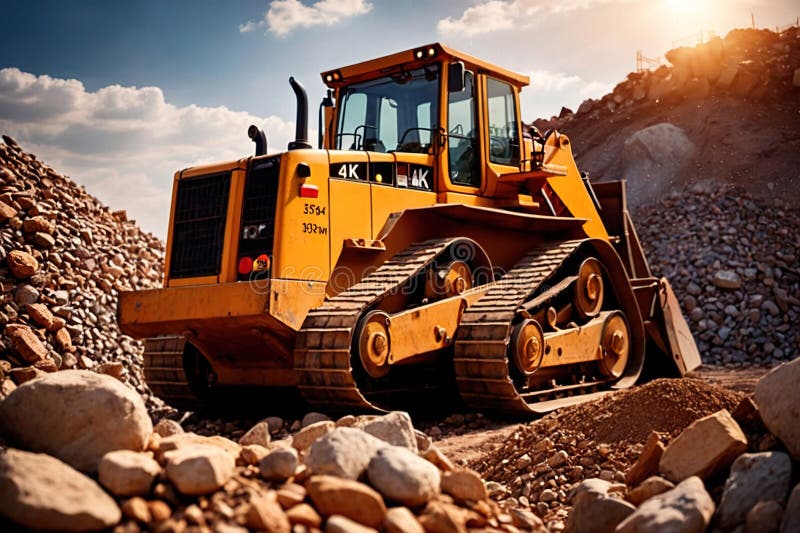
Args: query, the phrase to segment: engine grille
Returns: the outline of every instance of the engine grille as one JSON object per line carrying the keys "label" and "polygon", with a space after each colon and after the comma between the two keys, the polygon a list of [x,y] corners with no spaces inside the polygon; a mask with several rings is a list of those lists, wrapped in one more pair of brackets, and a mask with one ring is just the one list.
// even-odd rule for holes
{"label": "engine grille", "polygon": [[170,278],[181,278],[218,275],[220,271],[231,175],[226,173],[199,177],[179,181],[175,209],[170,271]]}
{"label": "engine grille", "polygon": [[[254,161],[246,179],[243,204],[239,248],[239,257],[247,256],[252,259],[262,254],[268,255],[271,261],[274,238],[275,220],[280,170],[280,157],[272,158]],[[240,279],[245,279],[249,276],[240,276]]]}

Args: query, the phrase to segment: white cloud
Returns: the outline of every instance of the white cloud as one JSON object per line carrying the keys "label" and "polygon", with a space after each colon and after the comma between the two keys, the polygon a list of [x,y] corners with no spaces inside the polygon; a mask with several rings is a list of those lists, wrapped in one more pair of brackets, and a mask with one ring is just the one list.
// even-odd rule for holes
{"label": "white cloud", "polygon": [[177,170],[198,164],[239,159],[253,152],[253,145],[246,135],[248,125],[255,124],[266,130],[270,151],[284,150],[294,134],[294,124],[275,116],[261,117],[223,107],[179,106],[168,103],[159,87],[124,87],[114,84],[89,93],[80,81],[37,76],[12,68],[0,69],[0,131],[10,134],[28,151],[34,153],[57,171],[71,176],[104,202],[116,209],[125,209],[147,230],[165,236],[168,217],[173,173]]}
{"label": "white cloud", "polygon": [[601,97],[611,92],[616,84],[606,82],[596,81],[592,81],[585,84],[580,90],[581,95],[594,98]]}
{"label": "white cloud", "polygon": [[264,26],[271,32],[280,37],[284,37],[297,28],[305,28],[320,25],[333,25],[343,19],[367,13],[373,8],[372,4],[365,0],[320,0],[309,5],[303,3],[299,0],[273,0],[262,20],[258,21],[250,21],[239,26],[239,31],[244,33],[253,31]]}
{"label": "white cloud", "polygon": [[570,75],[559,72],[555,73],[545,70],[540,71],[535,71],[530,73],[531,83],[533,89],[549,92],[559,91],[569,86],[574,85],[580,82],[581,78],[576,75]]}
{"label": "white cloud", "polygon": [[450,36],[459,35],[469,36],[514,28],[524,28],[530,26],[544,15],[571,11],[581,9],[585,9],[597,4],[616,2],[626,2],[632,0],[563,0],[556,2],[541,0],[489,0],[467,8],[458,18],[448,17],[440,20],[437,25],[437,29],[441,34]]}

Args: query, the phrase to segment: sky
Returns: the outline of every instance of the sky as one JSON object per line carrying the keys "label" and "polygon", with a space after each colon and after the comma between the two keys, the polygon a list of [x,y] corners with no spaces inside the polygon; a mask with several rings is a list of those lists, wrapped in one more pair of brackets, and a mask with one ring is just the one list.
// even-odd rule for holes
{"label": "sky", "polygon": [[693,45],[710,31],[722,36],[734,27],[750,27],[753,15],[757,27],[787,26],[800,16],[798,0],[235,0],[127,0],[121,3],[104,0],[0,0],[0,129],[59,172],[66,173],[113,209],[124,209],[146,230],[165,237],[173,172],[197,164],[237,159],[254,151],[245,131],[253,123],[266,130],[270,152],[284,150],[294,133],[295,101],[287,80],[292,75],[307,87],[314,130],[317,104],[325,92],[319,72],[437,41],[531,77],[533,85],[522,92],[523,120],[557,115],[563,105],[575,109],[586,98],[603,96],[635,68],[636,50],[655,59],[677,44]]}

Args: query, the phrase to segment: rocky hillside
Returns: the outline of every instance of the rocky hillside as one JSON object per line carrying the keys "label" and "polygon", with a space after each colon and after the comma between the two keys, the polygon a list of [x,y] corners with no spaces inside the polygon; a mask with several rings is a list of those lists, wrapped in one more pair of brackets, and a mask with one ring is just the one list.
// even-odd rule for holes
{"label": "rocky hillside", "polygon": [[17,386],[44,373],[73,368],[90,368],[113,375],[133,386],[148,398],[141,371],[141,344],[120,333],[116,321],[117,291],[158,286],[162,275],[163,243],[153,235],[144,233],[122,211],[112,212],[68,177],[61,175],[23,150],[9,137],[3,136],[4,143],[0,144],[0,267],[0,326],[4,334],[0,338],[0,365],[1,397],[7,395]]}
{"label": "rocky hillside", "polygon": [[779,197],[796,201],[800,194],[800,28],[794,27],[779,34],[766,30],[733,30],[726,36],[692,48],[684,47],[669,51],[665,56],[671,64],[652,71],[632,73],[601,99],[584,101],[575,112],[563,108],[559,117],[533,122],[542,131],[553,128],[570,135],[579,167],[596,180],[628,178],[630,198],[634,206],[656,200],[672,191],[682,191],[695,182],[740,186],[757,196],[768,199]]}

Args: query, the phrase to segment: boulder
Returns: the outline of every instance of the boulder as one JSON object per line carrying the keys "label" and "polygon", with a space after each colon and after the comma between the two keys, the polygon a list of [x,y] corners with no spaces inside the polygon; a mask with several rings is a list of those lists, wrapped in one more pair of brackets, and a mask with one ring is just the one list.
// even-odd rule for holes
{"label": "boulder", "polygon": [[158,450],[156,453],[156,458],[159,462],[163,462],[166,453],[180,448],[186,446],[197,444],[213,446],[219,448],[229,454],[234,460],[238,460],[242,447],[238,444],[224,437],[216,435],[209,437],[199,435],[192,432],[184,432],[175,434],[161,439]]}
{"label": "boulder", "polygon": [[731,530],[744,523],[748,510],[755,506],[758,502],[772,500],[783,501],[789,490],[792,471],[792,465],[788,455],[781,452],[765,452],[761,453],[747,453],[738,457],[731,468],[717,512],[716,522],[721,529]]}
{"label": "boulder", "polygon": [[263,457],[259,464],[260,475],[265,479],[283,481],[294,475],[299,462],[298,453],[294,448],[288,447],[280,447],[272,450]]}
{"label": "boulder", "polygon": [[245,518],[246,524],[251,530],[255,530],[266,531],[272,533],[291,533],[291,525],[288,518],[276,500],[267,496],[258,496],[253,498],[246,512]]}
{"label": "boulder", "polygon": [[235,462],[231,455],[220,448],[215,446],[199,444],[194,444],[181,447],[165,454],[167,475],[170,480],[181,493],[187,495],[202,495],[211,493],[222,487],[233,475],[235,467]]}
{"label": "boulder", "polygon": [[695,421],[667,446],[659,464],[659,469],[665,478],[677,483],[691,476],[696,476],[707,479],[730,465],[734,459],[747,450],[747,440],[741,429],[731,416],[727,410],[722,410]]}
{"label": "boulder", "polygon": [[306,451],[316,440],[334,429],[335,423],[329,420],[318,421],[303,428],[294,435],[292,445],[293,447],[302,452]]}
{"label": "boulder", "polygon": [[333,475],[350,479],[358,479],[365,471],[370,461],[380,448],[387,446],[387,444],[375,437],[359,429],[346,427],[339,427],[321,437],[312,444],[306,459],[305,464],[313,474]]}
{"label": "boulder", "polygon": [[746,533],[773,533],[779,531],[784,510],[780,502],[772,500],[773,501],[761,501],[754,506],[747,512],[744,529]]}
{"label": "boulder", "polygon": [[755,401],[764,424],[784,445],[795,461],[800,461],[800,389],[797,385],[800,381],[800,357],[773,369],[758,381],[755,390]]}
{"label": "boulder", "polygon": [[321,476],[312,476],[306,486],[307,491],[317,510],[324,516],[341,515],[368,527],[378,528],[383,524],[387,511],[384,501],[380,494],[370,487],[357,481],[323,475]]}
{"label": "boulder", "polygon": [[720,270],[715,273],[712,279],[714,285],[719,288],[730,290],[735,290],[741,288],[742,284],[742,280],[736,272],[725,270]]}
{"label": "boulder", "polygon": [[787,533],[800,531],[800,482],[794,488],[790,494],[786,504],[780,528],[780,533]]}
{"label": "boulder", "polygon": [[154,426],[153,431],[162,437],[166,438],[173,435],[185,433],[182,427],[177,421],[163,418]]}
{"label": "boulder", "polygon": [[665,447],[657,433],[653,432],[647,438],[643,451],[636,462],[625,474],[625,483],[633,488],[647,478],[652,476],[658,473],[658,466],[664,451]]}
{"label": "boulder", "polygon": [[45,375],[20,386],[0,404],[0,426],[6,435],[29,450],[45,452],[57,457],[84,472],[95,472],[103,456],[110,451],[121,449],[140,451],[146,449],[152,429],[152,424],[142,399],[135,391],[111,377],[84,370],[66,370]]}
{"label": "boulder", "polygon": [[361,524],[341,515],[333,515],[327,520],[325,528],[325,533],[378,533],[377,529],[361,525]]}
{"label": "boulder", "polygon": [[441,491],[452,496],[455,500],[465,502],[476,502],[488,499],[488,493],[483,480],[478,474],[470,470],[458,470],[456,471],[444,472],[441,477]]}
{"label": "boulder", "polygon": [[696,148],[682,129],[669,123],[660,123],[641,130],[631,135],[625,140],[622,151],[622,175],[627,181],[627,191],[629,200],[633,206],[641,205],[651,200],[659,199],[681,184],[680,172]]}
{"label": "boulder", "polygon": [[247,445],[242,447],[240,454],[241,459],[248,465],[258,465],[264,457],[269,454],[270,450],[262,446],[256,445]]}
{"label": "boulder", "polygon": [[702,481],[699,477],[693,476],[684,480],[673,489],[653,497],[646,501],[631,515],[618,525],[616,533],[641,533],[657,531],[661,533],[702,533],[706,531],[714,512],[714,502],[706,491]]}
{"label": "boulder", "polygon": [[121,515],[119,507],[93,480],[57,459],[44,454],[36,454],[13,449],[0,450],[0,514],[23,527],[36,530],[69,531],[97,531],[109,528],[119,522]]}
{"label": "boulder", "polygon": [[7,264],[13,276],[18,279],[27,279],[34,275],[39,269],[39,264],[35,257],[28,253],[20,250],[11,250],[6,257]]}
{"label": "boulder", "polygon": [[7,324],[5,327],[5,333],[18,353],[27,363],[35,363],[45,359],[47,355],[47,349],[29,326],[21,324]]}
{"label": "boulder", "polygon": [[384,526],[386,533],[425,533],[422,526],[411,511],[405,507],[395,507],[388,510],[385,521]]}
{"label": "boulder", "polygon": [[422,513],[418,519],[427,533],[467,533],[467,510],[445,502],[431,501]]}
{"label": "boulder", "polygon": [[367,433],[392,445],[405,447],[416,453],[418,450],[417,440],[412,421],[407,412],[395,411],[385,415],[374,419],[363,425],[362,429]]}
{"label": "boulder", "polygon": [[568,518],[565,531],[569,533],[613,532],[618,524],[634,512],[636,508],[628,502],[609,495],[610,483],[595,478],[585,480],[575,487],[571,493],[571,499],[573,508]]}
{"label": "boulder", "polygon": [[59,328],[55,325],[61,326],[61,324],[56,321],[54,316],[45,305],[36,303],[26,305],[26,309],[28,313],[35,322],[49,331],[52,332]]}
{"label": "boulder", "polygon": [[286,515],[292,525],[302,525],[311,528],[319,528],[323,520],[314,508],[304,502],[288,509]]}
{"label": "boulder", "polygon": [[149,493],[155,479],[161,471],[159,464],[148,454],[129,450],[118,450],[109,452],[103,456],[98,468],[98,477],[101,484],[116,496],[129,496],[144,495]]}
{"label": "boulder", "polygon": [[243,435],[239,440],[239,444],[243,446],[253,444],[268,447],[271,440],[269,424],[265,421],[261,421],[256,424]]}
{"label": "boulder", "polygon": [[324,421],[328,421],[332,420],[326,415],[318,412],[308,412],[303,418],[300,426],[304,428],[315,423]]}
{"label": "boulder", "polygon": [[645,480],[634,489],[629,492],[626,499],[634,505],[638,506],[653,496],[660,494],[672,489],[675,485],[666,479],[656,476],[652,476]]}
{"label": "boulder", "polygon": [[388,446],[379,450],[370,462],[367,468],[367,473],[370,483],[385,497],[408,506],[415,506],[424,504],[440,492],[441,479],[439,470],[432,464],[406,448],[395,446]]}

